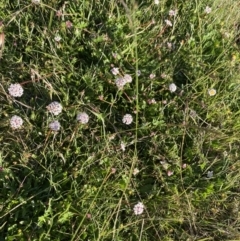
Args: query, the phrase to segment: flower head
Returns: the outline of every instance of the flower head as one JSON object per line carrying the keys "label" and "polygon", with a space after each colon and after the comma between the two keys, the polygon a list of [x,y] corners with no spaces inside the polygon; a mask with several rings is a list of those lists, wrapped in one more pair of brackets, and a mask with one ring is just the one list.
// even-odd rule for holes
{"label": "flower head", "polygon": [[212,9],[208,6],[206,6],[205,11],[205,13],[209,14],[210,12],[211,14]]}
{"label": "flower head", "polygon": [[176,16],[177,14],[177,10],[170,10],[169,12],[169,16]]}
{"label": "flower head", "polygon": [[10,125],[12,129],[17,129],[21,128],[21,127],[23,123],[23,122],[22,118],[16,115],[14,115],[10,120]]}
{"label": "flower head", "polygon": [[65,25],[66,23],[66,28],[70,29],[70,27],[71,29],[73,25],[71,21],[67,20],[69,21],[66,21]]}
{"label": "flower head", "polygon": [[112,74],[114,75],[118,75],[119,73],[119,68],[115,68],[115,67],[111,69]]}
{"label": "flower head", "polygon": [[115,82],[119,90],[123,89],[124,85],[126,84],[126,80],[122,77],[120,77],[116,79]]}
{"label": "flower head", "polygon": [[172,27],[172,22],[169,20],[165,20],[165,22],[167,25],[168,26]]}
{"label": "flower head", "polygon": [[138,168],[134,168],[133,173],[134,177],[135,176],[139,173],[139,169]]}
{"label": "flower head", "polygon": [[159,4],[159,0],[154,0],[154,2],[157,6]]}
{"label": "flower head", "polygon": [[127,125],[130,125],[132,123],[133,119],[132,115],[128,114],[125,114],[123,117],[122,122]]}
{"label": "flower head", "polygon": [[125,143],[121,142],[121,145],[120,145],[123,152],[126,150],[126,146]]}
{"label": "flower head", "polygon": [[62,106],[59,102],[55,101],[51,103],[46,107],[48,111],[54,115],[59,115],[62,111]]}
{"label": "flower head", "polygon": [[54,39],[56,42],[60,42],[61,38],[62,39],[60,35],[56,35],[54,38]]}
{"label": "flower head", "polygon": [[175,92],[177,90],[177,86],[173,83],[172,82],[169,86],[169,89],[171,93]]}
{"label": "flower head", "polygon": [[14,97],[21,97],[23,94],[23,89],[21,85],[17,83],[15,84],[11,84],[9,88],[8,89],[10,95]]}
{"label": "flower head", "polygon": [[82,113],[78,113],[77,117],[77,121],[78,121],[82,124],[87,124],[89,120],[89,115],[86,113],[84,112],[80,112]]}
{"label": "flower head", "polygon": [[143,213],[144,209],[144,206],[142,202],[138,202],[134,207],[133,210],[135,215],[139,215]]}
{"label": "flower head", "polygon": [[132,82],[132,78],[129,74],[125,74],[124,77],[123,77],[126,82],[127,83],[131,83]]}
{"label": "flower head", "polygon": [[153,79],[157,76],[153,73],[151,73],[149,77],[151,79]]}
{"label": "flower head", "polygon": [[209,95],[212,96],[216,95],[216,90],[212,88],[213,89],[209,89],[208,92]]}
{"label": "flower head", "polygon": [[60,122],[56,120],[54,121],[49,124],[49,128],[53,131],[59,131],[61,127],[60,123],[58,123]]}
{"label": "flower head", "polygon": [[172,176],[174,172],[170,170],[168,170],[167,173],[168,176]]}

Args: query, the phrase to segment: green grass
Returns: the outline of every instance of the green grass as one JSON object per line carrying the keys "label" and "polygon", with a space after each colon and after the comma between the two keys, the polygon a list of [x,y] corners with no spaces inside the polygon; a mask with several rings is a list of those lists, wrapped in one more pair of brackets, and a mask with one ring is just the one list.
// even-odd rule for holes
{"label": "green grass", "polygon": [[[62,1],[52,0],[34,4],[29,1],[6,1],[0,4],[1,21],[0,32],[5,34],[5,43],[1,46],[0,73],[0,189],[0,240],[15,241],[75,241],[80,240],[103,241],[147,241],[154,240],[173,241],[240,240],[240,165],[239,158],[240,104],[239,4],[232,0],[199,1],[165,0],[156,5],[153,0],[137,1],[124,0],[116,1],[112,0]],[[134,80],[119,91],[115,83],[116,77],[110,72],[113,67],[119,68],[120,75],[130,74]],[[15,98],[9,94],[8,89],[12,83],[21,83],[25,94]],[[58,101],[63,107],[62,113],[54,117],[45,107],[54,101]],[[10,127],[10,118],[14,115],[20,116],[24,122],[20,129],[14,130]],[[86,112],[90,118],[87,124],[80,124],[76,118],[79,112]],[[61,123],[61,130],[55,133],[49,129],[49,125],[55,119]],[[141,215],[135,215],[133,209],[138,202],[142,202],[145,208]],[[131,114],[135,120],[128,126],[122,122],[124,114]],[[171,94],[168,86],[172,83],[176,84],[177,90]],[[177,10],[177,16],[169,16],[169,10]],[[210,96],[208,92],[212,88],[216,90],[216,95]],[[211,13],[204,12],[207,6],[211,7]],[[173,26],[167,26],[165,20],[170,20]],[[212,170],[213,176],[207,177]],[[59,42],[54,38],[61,37]]]}

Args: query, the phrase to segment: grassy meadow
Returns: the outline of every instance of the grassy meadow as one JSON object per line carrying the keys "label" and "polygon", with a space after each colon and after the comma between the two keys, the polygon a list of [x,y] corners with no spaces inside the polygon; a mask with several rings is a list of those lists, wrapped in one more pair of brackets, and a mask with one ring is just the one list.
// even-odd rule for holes
{"label": "grassy meadow", "polygon": [[240,6],[237,0],[159,0],[32,0],[5,0],[0,2],[0,211],[0,241],[178,241],[235,241],[240,240],[240,36]]}

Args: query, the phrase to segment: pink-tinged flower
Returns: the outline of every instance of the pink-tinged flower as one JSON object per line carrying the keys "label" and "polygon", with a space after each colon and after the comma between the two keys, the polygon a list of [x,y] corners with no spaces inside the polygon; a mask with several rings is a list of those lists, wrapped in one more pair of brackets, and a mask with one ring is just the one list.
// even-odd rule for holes
{"label": "pink-tinged flower", "polygon": [[23,122],[22,118],[16,115],[14,115],[10,120],[10,125],[12,129],[17,129],[21,128],[21,127],[23,123]]}
{"label": "pink-tinged flower", "polygon": [[125,84],[126,84],[126,80],[122,77],[120,77],[116,79],[115,82],[115,83],[119,90],[122,90]]}
{"label": "pink-tinged flower", "polygon": [[92,217],[92,215],[88,213],[86,216],[87,219],[91,219]]}
{"label": "pink-tinged flower", "polygon": [[187,165],[185,162],[182,166],[183,170],[184,169],[188,166]]}
{"label": "pink-tinged flower", "polygon": [[144,206],[142,202],[138,202],[134,207],[133,210],[135,215],[139,215],[143,213],[144,209]]}
{"label": "pink-tinged flower", "polygon": [[153,73],[151,73],[149,77],[151,79],[153,79],[157,76]]}
{"label": "pink-tinged flower", "polygon": [[111,174],[115,174],[116,172],[116,168],[111,168]]}
{"label": "pink-tinged flower", "polygon": [[119,68],[115,68],[115,67],[111,69],[112,74],[114,75],[118,75],[119,73]]}
{"label": "pink-tinged flower", "polygon": [[174,172],[169,170],[168,169],[167,174],[168,176],[172,176]]}
{"label": "pink-tinged flower", "polygon": [[132,82],[132,78],[129,74],[125,74],[123,78],[125,79],[126,83],[131,83]]}
{"label": "pink-tinged flower", "polygon": [[173,26],[171,21],[169,20],[165,20],[165,22],[167,25],[168,26],[172,27]]}
{"label": "pink-tinged flower", "polygon": [[59,102],[55,101],[51,103],[46,107],[48,111],[54,115],[59,115],[62,111],[62,106]]}
{"label": "pink-tinged flower", "polygon": [[161,78],[163,78],[163,79],[167,77],[167,75],[163,73],[162,75],[161,73]]}
{"label": "pink-tinged flower", "polygon": [[147,100],[148,104],[156,104],[156,100],[154,98],[152,99],[148,99],[148,102]]}
{"label": "pink-tinged flower", "polygon": [[122,122],[127,125],[129,125],[133,122],[133,118],[132,115],[128,114],[125,114],[123,117]]}
{"label": "pink-tinged flower", "polygon": [[17,83],[15,84],[11,84],[9,88],[8,89],[10,95],[14,97],[21,97],[23,94],[23,89],[21,85]]}
{"label": "pink-tinged flower", "polygon": [[205,9],[205,13],[209,14],[209,12],[210,14],[212,10],[208,5]]}
{"label": "pink-tinged flower", "polygon": [[170,10],[169,12],[169,16],[176,16],[177,14],[177,10]]}
{"label": "pink-tinged flower", "polygon": [[53,131],[59,131],[61,127],[60,123],[58,123],[60,122],[56,120],[54,121],[49,124],[49,128]]}
{"label": "pink-tinged flower", "polygon": [[81,114],[80,112],[77,116],[77,121],[78,121],[82,124],[87,124],[89,121],[89,115],[87,113],[83,112]]}
{"label": "pink-tinged flower", "polygon": [[66,28],[70,29],[70,27],[71,29],[73,25],[71,21],[67,20],[69,21],[66,21]]}

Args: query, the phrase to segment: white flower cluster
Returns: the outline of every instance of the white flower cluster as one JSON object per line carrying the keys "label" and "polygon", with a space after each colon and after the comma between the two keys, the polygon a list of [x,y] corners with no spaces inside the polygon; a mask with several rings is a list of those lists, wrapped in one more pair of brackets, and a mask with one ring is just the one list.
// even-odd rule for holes
{"label": "white flower cluster", "polygon": [[59,115],[62,111],[62,106],[59,102],[55,101],[51,103],[46,107],[48,111],[54,115]]}
{"label": "white flower cluster", "polygon": [[126,74],[122,77],[120,77],[115,80],[115,82],[119,90],[123,89],[124,85],[128,84],[126,83],[131,83],[132,81],[132,77],[128,74]]}
{"label": "white flower cluster", "polygon": [[23,89],[21,85],[17,83],[15,84],[11,84],[9,88],[8,89],[10,95],[14,97],[21,97],[23,94]]}
{"label": "white flower cluster", "polygon": [[40,4],[40,0],[32,0],[32,3],[35,4]]}
{"label": "white flower cluster", "polygon": [[12,129],[17,129],[21,128],[21,127],[23,123],[23,122],[22,118],[16,115],[14,115],[10,120],[10,125]]}
{"label": "white flower cluster", "polygon": [[56,120],[54,121],[49,124],[49,128],[53,131],[59,131],[61,127],[60,123],[58,123],[60,122]]}
{"label": "white flower cluster", "polygon": [[132,115],[128,114],[125,114],[123,117],[122,122],[127,125],[129,125],[133,122],[133,118]]}
{"label": "white flower cluster", "polygon": [[135,215],[139,215],[143,213],[144,209],[144,206],[142,202],[138,202],[134,207],[133,210]]}
{"label": "white flower cluster", "polygon": [[82,113],[78,113],[77,117],[77,121],[78,121],[82,124],[87,124],[89,120],[89,115],[86,113],[84,112],[80,112]]}

